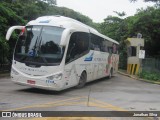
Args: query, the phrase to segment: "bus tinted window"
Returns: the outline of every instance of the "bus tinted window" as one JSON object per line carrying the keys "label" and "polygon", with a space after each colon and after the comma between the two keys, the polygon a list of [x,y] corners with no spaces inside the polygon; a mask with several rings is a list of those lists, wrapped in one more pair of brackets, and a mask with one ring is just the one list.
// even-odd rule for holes
{"label": "bus tinted window", "polygon": [[34,25],[36,26],[27,26],[25,29],[24,33],[23,33],[20,35],[16,45],[14,56],[15,60],[26,64],[43,65],[43,66],[56,65],[60,64],[61,60],[62,60],[65,48],[64,47],[60,45],[61,37],[64,30],[63,28],[48,26],[38,26]]}
{"label": "bus tinted window", "polygon": [[91,33],[91,38],[90,49],[92,50],[104,52],[110,52],[108,53],[118,54],[118,45],[108,40],[103,38]]}
{"label": "bus tinted window", "polygon": [[112,46],[113,50],[113,54],[118,54],[118,47],[114,42]]}
{"label": "bus tinted window", "polygon": [[91,50],[102,51],[104,51],[102,49],[103,45],[102,44],[104,39],[96,35],[92,34],[91,35],[91,48],[90,46]]}
{"label": "bus tinted window", "polygon": [[69,44],[67,54],[67,58],[66,62],[70,62],[69,61],[74,59],[77,58],[81,57],[87,50],[88,52],[89,44],[89,35],[88,33],[80,32],[75,32],[71,35]]}

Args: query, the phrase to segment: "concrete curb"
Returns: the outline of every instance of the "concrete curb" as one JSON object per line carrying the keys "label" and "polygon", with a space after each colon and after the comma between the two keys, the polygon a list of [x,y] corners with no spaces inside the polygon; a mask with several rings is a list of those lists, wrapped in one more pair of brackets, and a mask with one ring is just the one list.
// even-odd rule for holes
{"label": "concrete curb", "polygon": [[118,71],[119,74],[129,77],[133,79],[146,82],[154,84],[156,84],[160,85],[160,82],[154,81],[143,79],[140,78],[135,76],[124,73],[125,72]]}

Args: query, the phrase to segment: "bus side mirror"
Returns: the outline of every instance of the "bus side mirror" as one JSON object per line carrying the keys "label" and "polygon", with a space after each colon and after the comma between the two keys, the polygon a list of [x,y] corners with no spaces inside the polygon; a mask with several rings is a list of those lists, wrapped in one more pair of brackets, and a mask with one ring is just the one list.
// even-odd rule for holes
{"label": "bus side mirror", "polygon": [[69,40],[71,33],[75,30],[73,29],[68,29],[64,30],[64,31],[62,35],[62,37],[60,43],[61,46],[66,46]]}
{"label": "bus side mirror", "polygon": [[20,30],[24,28],[26,26],[13,26],[9,28],[6,35],[6,40],[9,40],[12,33],[15,29],[19,29]]}

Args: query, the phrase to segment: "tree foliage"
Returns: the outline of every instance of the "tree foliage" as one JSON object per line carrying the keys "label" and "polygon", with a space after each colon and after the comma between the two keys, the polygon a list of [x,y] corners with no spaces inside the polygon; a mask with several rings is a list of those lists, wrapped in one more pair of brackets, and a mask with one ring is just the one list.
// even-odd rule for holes
{"label": "tree foliage", "polygon": [[128,33],[130,35],[134,35],[138,33],[139,31],[143,36],[143,37],[145,40],[145,47],[146,53],[148,56],[152,56],[159,55],[160,53],[160,46],[159,48],[160,42],[160,20],[159,22],[160,16],[160,8],[148,7],[147,9],[143,9],[139,10],[137,14],[134,16],[127,19],[128,20],[128,24],[129,28]]}
{"label": "tree foliage", "polygon": [[109,16],[106,18],[105,18],[103,23],[99,24],[99,28],[103,34],[104,34],[120,42],[120,64],[122,68],[125,68],[126,63],[123,62],[126,61],[127,55],[126,51],[127,51],[125,44],[125,39],[126,41],[127,37],[133,37],[137,35],[137,33],[141,33],[142,34],[145,41],[145,44],[146,56],[153,56],[160,55],[160,46],[159,48],[160,42],[160,7],[149,7],[146,9],[139,9],[135,15],[123,19],[120,15],[119,17],[113,16]]}
{"label": "tree foliage", "polygon": [[[7,60],[7,56],[10,56],[9,60],[11,60],[12,53],[17,39],[17,35],[16,32],[12,35],[11,40],[7,43],[5,39],[5,35],[7,31],[10,26],[19,25],[24,25],[29,21],[37,18],[37,17],[49,15],[60,15],[70,17],[78,20],[79,21],[89,25],[93,27],[96,27],[96,23],[95,25],[90,18],[81,14],[81,13],[76,12],[73,10],[63,7],[58,7],[54,4],[56,4],[56,0],[1,0],[0,5],[0,47],[0,61],[1,63],[3,58],[3,62],[6,62]],[[5,55],[4,57],[2,54],[2,53]]]}
{"label": "tree foliage", "polygon": [[[139,9],[135,15],[130,17],[124,18],[125,14],[124,12],[120,12],[114,11],[118,16],[108,16],[108,17],[104,19],[104,22],[97,24],[92,22],[90,18],[72,10],[64,7],[59,7],[54,4],[56,4],[56,0],[1,0],[0,5],[0,49],[1,47],[0,52],[4,52],[6,61],[7,61],[7,55],[11,56],[17,37],[17,33],[13,34],[11,39],[9,42],[9,46],[5,40],[5,35],[7,30],[10,26],[17,25],[24,25],[29,21],[35,19],[40,16],[53,15],[61,15],[65,16],[70,17],[86,24],[97,29],[102,33],[120,42],[120,61],[126,61],[127,56],[126,52],[126,48],[124,40],[128,37],[132,37],[136,35],[137,33],[141,33],[143,36],[145,40],[145,49],[148,56],[160,55],[160,50],[159,46],[160,42],[160,7],[158,6],[153,7],[149,7],[146,9]],[[123,62],[123,64],[119,64],[124,68],[126,64]],[[156,2],[160,0],[150,0]],[[149,0],[145,0],[145,1],[149,1]],[[1,58],[0,59],[2,62]]]}
{"label": "tree foliage", "polygon": [[[0,49],[1,47],[0,52],[0,62],[7,62],[7,56],[8,56],[10,52],[8,51],[12,51],[9,48],[9,47],[5,39],[5,35],[8,28],[9,27],[14,25],[21,24],[23,25],[25,22],[20,16],[16,15],[17,14],[13,11],[8,7],[7,7],[5,3],[1,3],[0,6]],[[11,38],[15,38],[15,34],[14,36]]]}

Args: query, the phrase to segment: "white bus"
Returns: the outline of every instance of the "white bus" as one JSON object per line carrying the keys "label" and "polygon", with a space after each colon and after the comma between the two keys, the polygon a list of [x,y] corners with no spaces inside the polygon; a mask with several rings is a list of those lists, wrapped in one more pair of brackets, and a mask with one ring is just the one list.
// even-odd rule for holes
{"label": "white bus", "polygon": [[6,38],[8,41],[12,33],[16,29],[20,29],[21,31],[15,47],[12,64],[11,75],[12,81],[16,83],[33,87],[58,91],[69,88],[75,86],[79,88],[84,86],[86,82],[89,82],[106,76],[111,77],[118,70],[118,66],[119,58],[117,49],[119,43],[112,39],[101,34],[94,29],[82,23],[70,18],[61,16],[43,16],[31,21],[25,26],[14,26],[9,28],[6,35]]}

